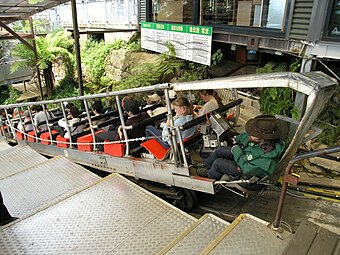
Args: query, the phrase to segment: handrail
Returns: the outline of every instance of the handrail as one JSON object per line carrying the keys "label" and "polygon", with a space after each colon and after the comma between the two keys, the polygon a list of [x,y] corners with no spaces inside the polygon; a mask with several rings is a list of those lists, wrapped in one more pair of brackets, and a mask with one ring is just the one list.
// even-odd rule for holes
{"label": "handrail", "polygon": [[[182,130],[186,130],[192,127],[200,124],[207,120],[207,116],[205,115],[203,115],[190,121],[186,123],[179,128]],[[243,99],[237,99],[237,100],[222,106],[213,111],[212,113],[218,113],[222,113],[242,103],[243,101]],[[212,114],[211,113],[207,113],[210,114]]]}

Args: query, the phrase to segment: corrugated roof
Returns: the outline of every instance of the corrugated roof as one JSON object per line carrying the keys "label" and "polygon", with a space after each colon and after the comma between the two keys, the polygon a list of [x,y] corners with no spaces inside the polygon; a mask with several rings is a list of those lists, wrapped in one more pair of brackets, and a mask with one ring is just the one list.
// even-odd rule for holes
{"label": "corrugated roof", "polygon": [[0,21],[6,23],[10,23],[19,20],[27,19],[28,17],[45,10],[64,3],[69,2],[69,0],[54,0],[56,1],[50,0],[0,0]]}

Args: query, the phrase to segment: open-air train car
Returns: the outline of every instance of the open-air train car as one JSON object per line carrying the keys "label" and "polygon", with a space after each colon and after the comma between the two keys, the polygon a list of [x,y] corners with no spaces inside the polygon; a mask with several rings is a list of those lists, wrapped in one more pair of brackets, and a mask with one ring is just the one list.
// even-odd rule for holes
{"label": "open-air train car", "polygon": [[[126,130],[130,128],[139,128],[146,123],[140,123],[134,126],[125,126],[125,120],[121,102],[122,96],[160,91],[164,91],[167,113],[146,119],[147,124],[152,124],[173,115],[169,94],[170,90],[191,97],[191,92],[205,89],[232,90],[244,88],[290,87],[305,97],[305,108],[300,121],[294,124],[287,122],[290,127],[290,141],[277,169],[273,175],[257,181],[269,185],[276,182],[277,178],[282,174],[289,161],[294,155],[301,144],[305,142],[314,121],[330,98],[337,84],[336,80],[321,72],[299,73],[292,73],[288,72],[221,78],[183,83],[163,84],[114,92],[37,102],[8,105],[1,105],[0,109],[4,109],[0,139],[18,143],[20,145],[28,145],[40,153],[48,156],[62,155],[78,163],[109,172],[116,172],[140,181],[145,184],[144,180],[157,185],[145,185],[153,191],[165,195],[187,210],[191,209],[195,201],[195,191],[213,194],[219,190],[221,183],[217,180],[202,177],[192,174],[192,167],[188,145],[179,138],[176,143],[176,137],[181,135],[180,131],[205,122],[207,117],[198,118],[180,127],[174,127],[172,121],[171,126],[172,146],[168,151],[164,151],[144,138],[129,140]],[[79,124],[89,123],[89,130],[81,135],[73,136],[69,139],[62,138],[51,128],[56,120],[66,116],[65,102],[81,101],[85,108],[86,119]],[[56,117],[46,121],[48,130],[42,133],[38,133],[37,126],[33,125],[33,131],[21,133],[12,123],[24,121],[20,112],[28,109],[31,119],[34,117],[29,107],[42,104],[46,115],[47,110],[45,105],[53,105],[59,108],[60,112]],[[104,154],[96,151],[95,135],[103,126],[118,122],[122,124],[126,140],[117,142],[113,142],[104,145],[105,149]],[[226,141],[222,141],[222,134],[229,131],[229,122],[223,117],[225,112],[241,103],[239,98],[210,113],[212,128],[211,132],[215,134],[217,146],[224,145]],[[99,118],[91,116],[88,104],[93,100],[108,97],[115,97],[117,108],[103,115],[111,118],[97,125],[93,125],[93,121]],[[254,183],[254,179],[242,179],[222,184],[231,189],[237,189],[242,194],[246,196],[248,191],[244,184]],[[129,142],[143,139],[142,146],[130,151]],[[12,108],[18,108],[20,117],[13,119],[9,113]],[[142,157],[134,155],[145,155],[145,148],[154,153],[153,157],[146,156]],[[192,142],[190,148],[197,149],[197,139],[192,147]],[[205,136],[206,140],[212,136]]]}

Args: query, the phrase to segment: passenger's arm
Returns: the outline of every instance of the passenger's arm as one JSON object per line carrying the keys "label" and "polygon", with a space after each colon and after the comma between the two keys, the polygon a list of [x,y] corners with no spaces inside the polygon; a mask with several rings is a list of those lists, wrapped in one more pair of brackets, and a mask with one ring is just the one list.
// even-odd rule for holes
{"label": "passenger's arm", "polygon": [[239,166],[240,167],[243,173],[243,174],[251,176],[264,175],[265,173],[265,171],[257,165],[256,164],[256,159],[249,158],[252,156],[247,156],[243,151],[239,145],[236,145],[232,147],[232,153],[235,161],[238,167]]}

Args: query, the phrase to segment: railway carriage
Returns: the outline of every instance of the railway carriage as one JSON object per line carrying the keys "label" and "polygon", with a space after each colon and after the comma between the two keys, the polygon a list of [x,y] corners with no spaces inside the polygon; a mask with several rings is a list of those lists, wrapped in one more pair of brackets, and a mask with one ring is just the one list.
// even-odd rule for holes
{"label": "railway carriage", "polygon": [[[318,129],[312,128],[312,124],[330,98],[337,84],[335,80],[322,72],[298,73],[281,73],[241,76],[171,84],[162,84],[146,87],[106,93],[54,100],[0,106],[4,111],[0,139],[21,144],[28,145],[40,153],[49,156],[62,155],[78,163],[109,172],[116,172],[129,177],[155,193],[163,195],[175,204],[185,210],[190,210],[196,203],[195,191],[215,194],[222,186],[244,196],[249,196],[254,186],[263,188],[274,184],[281,175],[300,145],[319,134]],[[289,118],[277,116],[285,121],[289,126],[290,142],[274,174],[263,178],[244,178],[228,182],[200,177],[194,174],[191,158],[193,152],[204,149],[208,151],[218,146],[224,146],[228,144],[228,133],[233,125],[225,117],[234,113],[238,118],[239,106],[243,101],[236,97],[235,90],[245,88],[265,88],[268,87],[288,87],[293,89],[304,96],[305,109],[301,114],[301,121],[294,121]],[[170,125],[172,144],[171,149],[164,149],[151,139],[143,137],[129,139],[127,130],[134,129],[160,121],[168,116],[173,117],[169,93],[170,89],[192,98],[193,91],[198,91],[204,89],[222,90],[231,96],[229,102],[225,101],[223,106],[207,115],[195,119],[181,126],[174,126],[172,120]],[[154,116],[137,124],[130,126],[125,125],[126,120],[121,104],[122,97],[161,91],[164,93],[168,112]],[[84,105],[84,115],[86,119],[67,127],[68,131],[73,127],[87,123],[90,129],[67,139],[62,137],[51,128],[59,118],[66,118],[65,103],[79,101]],[[31,110],[31,105],[43,105],[44,113],[48,113],[45,105],[53,105],[58,108],[53,118],[48,119],[43,123],[37,123],[31,131],[20,131],[15,127],[14,122],[23,122],[23,115],[13,119],[9,114],[10,109],[17,108],[21,112],[27,109],[32,120],[34,116]],[[118,123],[122,124],[125,140],[104,143],[104,153],[100,153],[96,150],[97,144],[94,136],[105,126]],[[117,107],[100,116],[91,116],[88,104],[93,100],[114,97]],[[195,136],[184,142],[181,138],[181,131],[205,122],[209,119],[211,125],[211,131],[207,134]],[[131,149],[129,144],[134,141],[139,141],[141,146]],[[39,132],[38,125],[47,124],[47,131]],[[104,120],[94,124],[99,119]]]}

